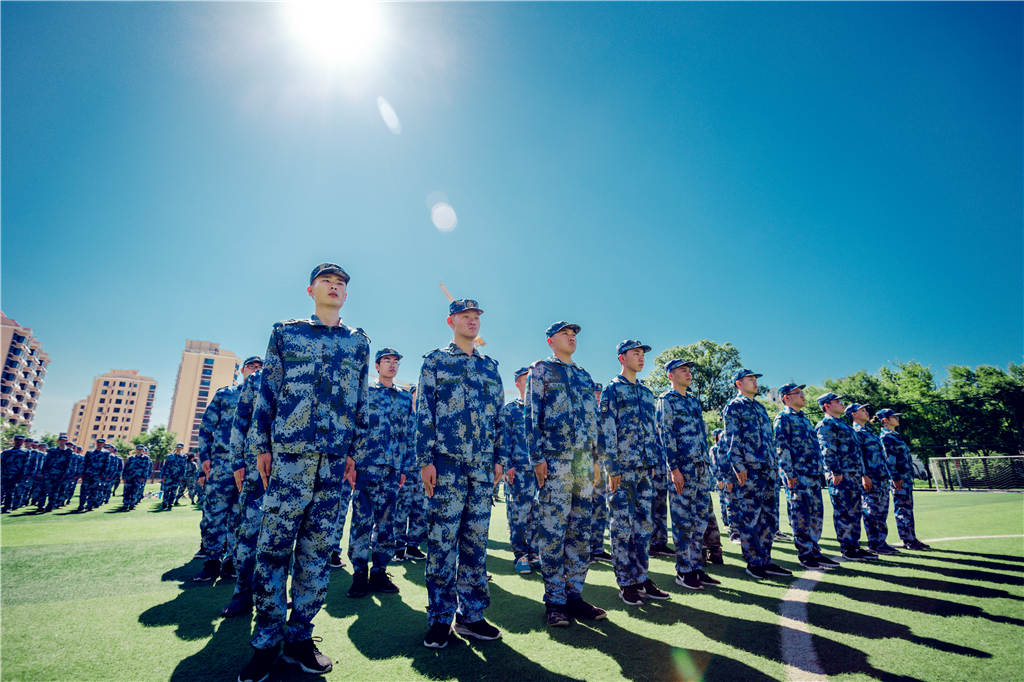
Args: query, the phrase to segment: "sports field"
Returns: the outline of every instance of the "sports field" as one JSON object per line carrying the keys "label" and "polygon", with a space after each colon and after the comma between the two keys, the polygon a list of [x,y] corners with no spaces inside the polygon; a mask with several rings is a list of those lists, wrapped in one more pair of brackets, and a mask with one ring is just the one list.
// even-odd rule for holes
{"label": "sports field", "polygon": [[[344,597],[351,578],[347,568],[334,571],[326,605],[315,621],[323,652],[336,661],[330,677],[369,680],[439,679],[716,680],[805,679],[1024,680],[1024,496],[1018,494],[926,492],[916,496],[918,536],[934,545],[931,552],[906,553],[871,563],[846,564],[829,574],[801,570],[791,544],[777,543],[774,558],[802,579],[755,582],[744,575],[738,546],[726,542],[726,564],[709,571],[724,580],[722,586],[695,593],[674,585],[671,560],[652,559],[652,578],[673,594],[672,600],[631,609],[618,600],[610,566],[593,565],[584,596],[609,611],[608,621],[551,631],[544,626],[540,576],[514,574],[503,505],[493,508],[488,566],[493,578],[487,618],[505,632],[498,642],[460,643],[436,652],[420,645],[426,626],[422,563],[394,565],[390,570],[401,594],[355,600]],[[3,517],[0,586],[2,590],[2,680],[232,680],[248,658],[249,621],[219,618],[233,585],[195,586],[189,581],[202,564],[191,557],[198,546],[199,511],[189,506],[162,513],[149,497],[132,513],[119,513],[114,504],[87,514],[58,512],[40,516],[22,510]],[[826,501],[825,552],[838,552]],[[282,665],[278,679],[310,678]],[[890,517],[890,542],[895,544],[895,527]]]}

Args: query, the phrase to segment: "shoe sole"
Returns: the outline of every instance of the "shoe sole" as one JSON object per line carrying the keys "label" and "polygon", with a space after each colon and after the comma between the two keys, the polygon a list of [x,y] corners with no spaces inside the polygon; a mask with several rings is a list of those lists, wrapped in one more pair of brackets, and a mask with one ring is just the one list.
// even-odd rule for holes
{"label": "shoe sole", "polygon": [[477,633],[457,624],[453,628],[454,632],[465,637],[469,637],[484,641],[493,641],[501,638],[501,633],[499,632],[497,636],[487,636]]}
{"label": "shoe sole", "polygon": [[428,642],[427,640],[423,640],[423,645],[428,648],[435,649],[441,649],[445,648],[448,644],[448,640],[438,643]]}
{"label": "shoe sole", "polygon": [[666,592],[663,596],[661,595],[655,595],[642,591],[640,594],[642,598],[646,598],[656,600],[669,600],[672,596]]}
{"label": "shoe sole", "polygon": [[560,621],[552,623],[548,623],[548,627],[569,627],[570,623],[569,619],[564,621]]}
{"label": "shoe sole", "polygon": [[707,581],[703,579],[700,580],[702,586],[717,586],[721,584],[721,581],[715,580],[711,581]]}
{"label": "shoe sole", "polygon": [[766,571],[767,575],[777,577],[792,577],[792,572],[787,572],[785,573],[773,571]]}
{"label": "shoe sole", "polygon": [[675,578],[675,583],[680,586],[689,589],[696,591],[703,590],[703,583],[695,587],[687,584],[683,581]]}
{"label": "shoe sole", "polygon": [[331,664],[322,669],[318,669],[310,668],[306,666],[298,660],[286,655],[282,654],[281,659],[286,662],[297,666],[304,672],[311,674],[315,674],[322,675],[331,672],[333,668],[333,664]]}
{"label": "shoe sole", "polygon": [[644,604],[643,600],[639,599],[635,602],[628,601],[620,590],[619,594],[619,598],[626,604],[632,606],[639,606]]}
{"label": "shoe sole", "polygon": [[745,573],[749,576],[758,580],[763,579],[768,576],[760,576],[752,572],[748,569],[745,569]]}

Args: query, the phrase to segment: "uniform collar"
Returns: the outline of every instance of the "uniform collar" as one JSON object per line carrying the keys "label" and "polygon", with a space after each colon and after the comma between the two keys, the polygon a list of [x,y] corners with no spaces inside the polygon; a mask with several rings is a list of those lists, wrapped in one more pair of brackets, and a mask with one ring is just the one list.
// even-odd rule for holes
{"label": "uniform collar", "polygon": [[371,387],[383,389],[398,390],[398,387],[393,384],[389,387],[381,383],[379,379],[374,381]]}
{"label": "uniform collar", "polygon": [[553,355],[548,358],[548,361],[565,366],[570,367],[577,367],[576,362],[565,362]]}
{"label": "uniform collar", "polygon": [[[453,341],[444,349],[448,352],[453,355],[460,355],[469,356]],[[472,356],[479,358],[483,357],[478,351],[475,345],[472,352]]]}
{"label": "uniform collar", "polygon": [[803,411],[794,409],[790,406],[785,406],[782,411],[787,414],[798,415],[803,416]]}
{"label": "uniform collar", "polygon": [[[329,326],[322,322],[314,312],[310,317],[310,321],[313,325],[320,326]],[[338,327],[343,327],[345,326],[342,319],[339,317]]]}

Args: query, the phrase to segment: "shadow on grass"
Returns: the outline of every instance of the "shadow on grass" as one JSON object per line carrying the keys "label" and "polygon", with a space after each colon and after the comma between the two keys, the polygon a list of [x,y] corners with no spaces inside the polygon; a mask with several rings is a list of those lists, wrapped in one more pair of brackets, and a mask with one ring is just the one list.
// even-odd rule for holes
{"label": "shadow on grass", "polygon": [[[1013,594],[1004,590],[990,588],[975,584],[970,584],[906,575],[901,575],[877,572],[866,576],[871,579],[891,583],[904,588],[945,593],[957,594],[979,598],[1000,598],[1024,601],[1024,597]],[[907,568],[904,564],[899,568]],[[876,566],[880,562],[874,562]]]}
{"label": "shadow on grass", "polygon": [[910,610],[924,614],[944,617],[953,616],[982,618],[998,623],[1003,623],[1018,626],[1024,626],[1024,619],[989,614],[977,606],[927,596],[884,590],[875,590],[839,583],[829,583],[820,586],[819,590],[840,594],[854,601],[871,602],[898,609]]}
{"label": "shadow on grass", "polygon": [[925,554],[930,558],[945,558],[936,555],[943,554],[948,554],[972,556],[983,557],[983,558],[1016,563],[1024,563],[1024,556],[1007,555],[957,550],[951,550],[934,547]]}
{"label": "shadow on grass", "polygon": [[[1024,564],[1007,563],[996,561],[990,561],[982,559],[969,559],[958,556],[951,557],[941,556],[934,551],[931,552],[910,554],[905,552],[901,555],[910,558],[920,558],[926,560],[942,561],[964,566],[968,566],[988,570],[1014,572],[1024,572]],[[988,556],[979,554],[978,556]]]}

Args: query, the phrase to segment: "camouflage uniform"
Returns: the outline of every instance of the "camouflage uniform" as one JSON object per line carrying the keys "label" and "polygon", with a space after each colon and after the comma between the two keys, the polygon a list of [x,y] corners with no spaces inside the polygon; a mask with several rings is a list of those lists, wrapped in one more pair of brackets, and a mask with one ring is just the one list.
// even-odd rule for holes
{"label": "camouflage uniform", "polygon": [[713,466],[713,471],[717,483],[724,484],[719,489],[720,513],[722,524],[731,529],[731,519],[729,513],[729,500],[731,493],[725,486],[726,483],[735,483],[735,477],[732,472],[731,465],[717,443],[710,447],[709,453]]}
{"label": "camouflage uniform", "polygon": [[712,469],[702,408],[698,399],[691,393],[682,394],[673,388],[659,396],[657,406],[658,434],[666,456],[668,470],[678,469],[684,477],[683,493],[677,493],[673,484],[670,497],[673,531],[673,540],[676,545],[676,572],[682,574],[701,569],[703,564],[703,540],[707,529],[712,481]]}
{"label": "camouflage uniform", "polygon": [[415,459],[415,428],[411,428],[409,448],[413,455],[410,459],[410,467],[405,471],[406,480],[399,492],[395,515],[395,552],[400,551],[404,548],[420,548],[427,535],[427,500],[420,478],[420,471]]}
{"label": "camouflage uniform", "polygon": [[437,476],[433,496],[428,499],[428,557],[425,570],[425,578],[428,595],[427,617],[429,625],[450,623],[456,612],[466,623],[479,621],[490,602],[487,583],[486,555],[494,466],[506,460],[501,414],[504,398],[497,362],[474,349],[469,356],[454,343],[425,354],[418,385],[416,454],[420,468],[434,464]]}
{"label": "camouflage uniform", "polygon": [[733,486],[729,512],[733,530],[738,531],[743,556],[749,566],[763,568],[771,562],[773,516],[777,513],[776,483],[778,471],[772,427],[765,408],[753,398],[738,394],[723,409],[724,431],[719,443],[723,455],[735,474],[746,470],[747,476],[745,484],[740,486],[734,475],[731,482]]}
{"label": "camouflage uniform", "polygon": [[602,394],[600,408],[601,427],[603,431],[605,465],[610,477],[621,476],[618,488],[611,494],[610,509],[611,522],[610,527],[614,571],[618,586],[625,587],[643,584],[648,578],[649,548],[652,531],[653,476],[663,468],[664,456],[656,435],[656,407],[654,394],[639,381],[633,384],[620,374],[607,384]]}
{"label": "camouflage uniform", "polygon": [[60,505],[63,491],[74,454],[70,447],[48,449],[42,469],[42,477],[44,482],[43,495],[40,506],[48,511]]}
{"label": "camouflage uniform", "polygon": [[188,460],[186,464],[186,488],[193,504],[202,504],[203,500],[202,493],[202,487],[199,483],[199,478],[201,471],[196,461]]}
{"label": "camouflage uniform", "polygon": [[531,365],[526,390],[527,444],[531,467],[547,462],[547,478],[537,497],[537,545],[545,587],[544,602],[551,606],[561,606],[580,598],[590,561],[593,484],[593,454],[597,444],[598,424],[594,381],[587,371],[574,363],[566,363],[553,356]]}
{"label": "camouflage uniform", "polygon": [[[833,517],[836,534],[844,553],[859,547],[861,522],[860,518],[863,466],[861,451],[857,435],[851,426],[841,419],[826,415],[816,426],[818,441],[826,471],[829,475],[829,491],[833,506]],[[842,479],[839,485],[835,483],[834,476],[842,474]]]}
{"label": "camouflage uniform", "polygon": [[82,472],[84,457],[76,452],[72,446],[72,451],[70,456],[68,469],[64,479],[59,498],[60,506],[64,506],[69,503],[73,497],[80,476]]}
{"label": "camouflage uniform", "polygon": [[145,481],[151,470],[152,465],[150,457],[140,454],[136,454],[129,457],[124,465],[123,475],[124,483],[122,490],[123,503],[125,508],[135,507],[142,499],[144,492]]}
{"label": "camouflage uniform", "polygon": [[86,453],[83,466],[80,502],[80,507],[85,506],[88,510],[101,505],[103,500],[103,492],[102,487],[109,469],[110,461],[108,454],[105,449],[99,447]]}
{"label": "camouflage uniform", "polygon": [[46,497],[47,485],[45,473],[48,450],[45,446],[45,444],[41,444],[42,448],[35,451],[35,467],[34,465],[30,493],[30,503],[40,507],[44,506]]}
{"label": "camouflage uniform", "polygon": [[894,483],[899,480],[903,486],[897,490],[893,485],[893,508],[899,537],[905,543],[912,543],[918,540],[916,535],[913,508],[913,491],[914,481],[913,468],[910,450],[902,435],[884,427],[880,433],[888,470]]}
{"label": "camouflage uniform", "polygon": [[[240,510],[233,563],[237,574],[233,597],[244,595],[251,597],[258,539],[263,517],[263,497],[265,490],[262,479],[256,467],[256,453],[247,451],[246,438],[252,424],[255,401],[260,389],[262,370],[257,370],[246,378],[241,388],[232,423],[229,441],[229,452],[233,472],[245,467],[245,475],[239,499]],[[190,478],[195,479],[194,473]]]}
{"label": "camouflage uniform", "polygon": [[[253,581],[256,622],[251,644],[258,649],[276,647],[281,641],[298,642],[311,639],[312,621],[324,602],[328,584],[329,552],[338,542],[335,525],[339,504],[339,493],[347,458],[355,452],[366,429],[366,396],[369,361],[369,340],[363,331],[340,324],[327,327],[314,314],[309,320],[291,320],[275,324],[268,345],[246,445],[249,454],[272,453],[272,472],[263,501],[263,518],[257,542],[257,557]],[[287,607],[286,581],[294,547],[294,563],[292,585],[293,609],[286,625]]]}
{"label": "camouflage uniform", "polygon": [[413,424],[411,395],[395,386],[388,387],[377,381],[368,388],[367,405],[368,430],[355,457],[356,469],[356,480],[352,495],[352,520],[349,539],[349,555],[354,571],[365,571],[372,559],[373,573],[383,573],[395,551],[395,528],[393,516],[397,502],[401,474],[410,468],[413,455],[410,446]]}
{"label": "camouflage uniform", "polygon": [[174,505],[181,493],[185,469],[185,459],[183,454],[171,452],[166,458],[161,469],[161,488],[163,505],[169,507]]}
{"label": "camouflage uniform", "polygon": [[819,544],[823,523],[823,506],[821,490],[821,455],[814,427],[802,411],[786,406],[774,419],[774,435],[779,464],[785,478],[797,478],[796,487],[788,492],[788,514],[793,533],[793,540],[800,559],[810,559],[821,554]]}
{"label": "camouflage uniform", "polygon": [[21,446],[4,450],[0,457],[0,487],[2,487],[2,511],[11,511],[15,506],[16,492],[24,474],[28,460],[28,452]]}
{"label": "camouflage uniform", "polygon": [[107,493],[106,498],[104,503],[107,503],[113,495],[122,479],[123,472],[126,464],[124,458],[117,454],[112,453],[111,466],[111,474],[110,487]]}
{"label": "camouflage uniform", "polygon": [[230,453],[230,436],[235,413],[241,392],[241,386],[234,385],[221,388],[217,391],[205,411],[198,433],[198,453],[201,463],[210,462],[210,469],[205,485],[205,496],[200,527],[202,546],[206,549],[208,560],[220,560],[234,556],[235,536],[234,532],[239,514],[238,498],[239,494],[233,475],[233,459]]}
{"label": "camouflage uniform", "polygon": [[537,496],[538,492],[537,480],[532,467],[528,450],[525,419],[525,405],[523,400],[517,398],[502,407],[502,416],[505,432],[510,435],[508,444],[511,452],[509,467],[515,470],[512,486],[506,485],[506,512],[509,529],[510,545],[515,559],[525,556],[538,554]]}
{"label": "camouflage uniform", "polygon": [[855,424],[853,428],[858,438],[862,455],[864,473],[872,482],[871,492],[862,492],[862,507],[863,523],[867,538],[869,549],[874,550],[885,547],[888,533],[887,523],[890,477],[881,441],[878,435],[864,425]]}

